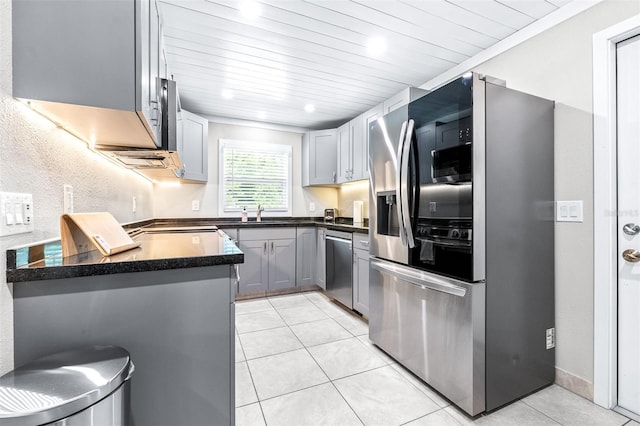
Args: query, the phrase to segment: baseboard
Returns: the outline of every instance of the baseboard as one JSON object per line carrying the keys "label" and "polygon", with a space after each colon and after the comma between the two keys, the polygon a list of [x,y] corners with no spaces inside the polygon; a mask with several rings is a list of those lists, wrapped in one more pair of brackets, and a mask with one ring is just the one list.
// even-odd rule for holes
{"label": "baseboard", "polygon": [[593,402],[594,389],[593,384],[585,379],[568,372],[558,367],[556,367],[555,383],[560,386]]}
{"label": "baseboard", "polygon": [[237,301],[247,300],[266,297],[284,295],[300,293],[304,292],[322,290],[316,285],[304,285],[306,286],[301,286],[277,290],[264,291],[260,291],[251,293],[236,294],[235,299]]}

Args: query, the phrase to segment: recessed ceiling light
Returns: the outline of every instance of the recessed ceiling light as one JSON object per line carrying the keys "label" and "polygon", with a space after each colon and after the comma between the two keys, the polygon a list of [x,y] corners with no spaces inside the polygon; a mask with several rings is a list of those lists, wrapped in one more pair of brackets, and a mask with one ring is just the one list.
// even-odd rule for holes
{"label": "recessed ceiling light", "polygon": [[266,117],[266,113],[264,112],[259,112],[258,115],[257,115],[259,119],[265,119]]}
{"label": "recessed ceiling light", "polygon": [[227,89],[223,89],[221,93],[222,97],[226,99],[230,99],[233,98],[233,93],[231,90]]}
{"label": "recessed ceiling light", "polygon": [[385,38],[379,36],[375,36],[370,38],[367,42],[367,50],[370,55],[375,57],[380,55],[386,51],[387,47],[387,42]]}
{"label": "recessed ceiling light", "polygon": [[311,113],[315,111],[315,106],[312,104],[307,104],[304,106],[304,110],[308,113]]}
{"label": "recessed ceiling light", "polygon": [[261,14],[262,10],[261,6],[258,2],[251,0],[243,0],[239,6],[241,15],[247,19],[254,20],[258,18]]}

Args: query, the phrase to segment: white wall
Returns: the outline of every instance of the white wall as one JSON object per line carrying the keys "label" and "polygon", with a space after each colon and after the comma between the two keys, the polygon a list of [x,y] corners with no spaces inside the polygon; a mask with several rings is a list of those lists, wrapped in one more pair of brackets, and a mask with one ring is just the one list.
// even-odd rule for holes
{"label": "white wall", "polygon": [[556,364],[558,368],[585,380],[572,389],[592,399],[593,389],[593,291],[594,287],[593,268],[593,177],[592,86],[592,34],[639,13],[640,1],[615,1],[604,2],[477,67],[477,71],[506,80],[509,87],[556,101],[555,122],[555,200],[584,200],[584,223],[556,223],[556,321],[557,333]]}
{"label": "white wall", "polygon": [[[200,217],[204,218],[219,217],[218,207],[219,185],[218,163],[219,151],[219,139],[239,140],[282,144],[292,146],[293,203],[293,216],[322,216],[324,208],[337,207],[337,190],[333,188],[302,188],[301,183],[301,133],[251,127],[233,124],[224,124],[209,122],[209,145],[208,149],[209,167],[209,175],[207,184],[182,184],[170,186],[158,184],[155,189],[154,206],[155,217]],[[201,211],[195,211],[191,210],[192,200],[200,200]],[[310,202],[315,203],[315,211],[311,212],[308,207]],[[255,212],[249,211],[249,217],[255,217]],[[268,213],[263,216],[268,218]]]}
{"label": "white wall", "polygon": [[[11,1],[0,1],[0,191],[15,192],[25,192],[33,194],[35,231],[31,234],[0,238],[0,345],[0,375],[13,368],[13,318],[12,285],[6,283],[6,248],[51,238],[59,238],[59,218],[62,212],[62,184],[71,184],[75,190],[75,212],[110,211],[120,223],[152,217],[153,185],[146,180],[131,172],[115,166],[88,150],[84,144],[33,112],[12,97],[11,26]],[[137,198],[137,213],[132,213],[132,198],[135,194]]]}

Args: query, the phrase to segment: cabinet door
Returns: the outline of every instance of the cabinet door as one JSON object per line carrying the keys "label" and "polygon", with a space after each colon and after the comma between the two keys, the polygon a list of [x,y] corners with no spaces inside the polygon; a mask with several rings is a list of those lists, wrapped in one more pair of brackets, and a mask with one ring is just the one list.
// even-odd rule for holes
{"label": "cabinet door", "polygon": [[336,129],[330,129],[328,130],[314,131],[309,133],[308,144],[309,142],[309,185],[335,184],[337,180],[337,158]]}
{"label": "cabinet door", "polygon": [[326,290],[326,239],[325,241],[326,233],[326,228],[317,228],[317,237],[316,244],[317,242],[316,257],[316,266],[315,270],[316,274],[316,284],[324,290]]}
{"label": "cabinet door", "polygon": [[369,254],[368,250],[356,249],[354,251],[353,282],[353,306],[355,310],[368,317],[369,313]]}
{"label": "cabinet door", "polygon": [[295,260],[296,252],[296,239],[282,239],[280,240],[271,240],[268,242],[269,256],[269,271],[268,290],[273,290],[290,288],[295,287],[295,280],[296,264]]}
{"label": "cabinet door", "polygon": [[366,172],[368,163],[365,134],[364,133],[364,124],[362,115],[350,121],[351,157],[351,180],[357,180],[368,179],[368,173]]}
{"label": "cabinet door", "polygon": [[383,105],[381,104],[365,112],[362,116],[363,126],[363,130],[365,142],[364,150],[365,164],[364,175],[368,177],[369,171],[369,129],[371,124],[376,120],[383,115]]}
{"label": "cabinet door", "polygon": [[296,248],[297,252],[296,259],[296,286],[309,286],[314,285],[315,281],[316,245],[316,231],[315,227],[310,227],[306,228],[297,228]]}
{"label": "cabinet door", "polygon": [[178,149],[183,166],[184,172],[183,178],[189,180],[206,182],[208,178],[208,120],[184,110],[181,111],[181,118],[182,136],[177,140],[181,141],[178,146]]}
{"label": "cabinet door", "polygon": [[263,240],[240,241],[239,248],[244,254],[244,263],[239,265],[240,278],[239,293],[249,293],[261,291],[266,291],[268,287],[269,270],[268,265],[269,256],[268,251],[268,241]]}
{"label": "cabinet door", "polygon": [[346,123],[337,129],[337,183],[343,183],[350,180],[351,162],[351,135],[349,123]]}
{"label": "cabinet door", "polygon": [[[149,43],[147,52],[149,65],[148,70],[148,98],[143,100],[146,104],[150,105],[151,118],[150,122],[153,133],[159,138],[161,129],[161,120],[159,88],[160,66],[160,14],[156,0],[151,0],[149,14]],[[156,145],[160,145],[159,141]]]}

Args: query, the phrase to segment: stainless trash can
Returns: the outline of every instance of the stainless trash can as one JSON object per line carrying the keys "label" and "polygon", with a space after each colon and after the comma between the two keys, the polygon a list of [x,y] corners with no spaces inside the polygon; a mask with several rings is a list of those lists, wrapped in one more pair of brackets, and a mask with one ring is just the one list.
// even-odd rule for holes
{"label": "stainless trash can", "polygon": [[0,377],[0,424],[4,426],[18,425],[22,426],[51,425],[78,426],[94,425],[117,426],[130,424],[130,379],[134,370],[134,366],[127,351],[119,346],[90,346],[58,353],[40,358]]}

